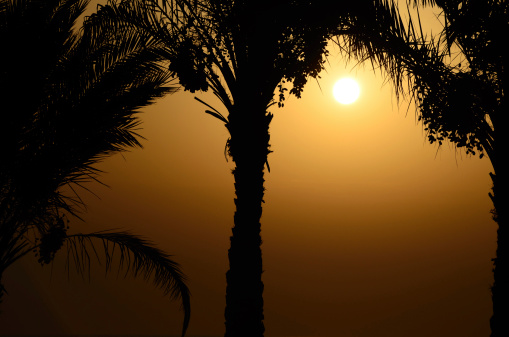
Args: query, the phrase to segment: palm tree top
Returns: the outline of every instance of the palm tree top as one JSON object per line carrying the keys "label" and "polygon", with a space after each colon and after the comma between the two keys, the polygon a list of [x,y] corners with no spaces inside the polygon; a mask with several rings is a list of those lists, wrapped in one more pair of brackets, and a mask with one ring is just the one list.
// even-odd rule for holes
{"label": "palm tree top", "polygon": [[[176,90],[167,71],[167,64],[157,52],[160,48],[151,37],[124,22],[120,30],[105,19],[106,8],[85,19],[83,27],[76,29],[76,24],[90,0],[0,0],[0,94],[2,123],[0,127],[0,249],[0,280],[5,269],[33,250],[37,252],[41,264],[50,263],[57,252],[66,246],[70,263],[74,262],[78,272],[85,272],[91,255],[99,256],[99,248],[103,247],[107,269],[112,268],[113,246],[120,252],[120,264],[126,267],[131,275],[149,278],[170,297],[181,300],[184,313],[183,335],[189,323],[190,307],[189,291],[179,266],[170,257],[147,241],[127,232],[105,232],[69,235],[64,214],[78,216],[84,205],[77,191],[78,187],[87,190],[85,183],[97,180],[100,173],[95,164],[112,154],[141,146],[137,113],[156,99]],[[97,239],[101,242],[100,246],[92,245]],[[0,282],[0,300],[4,289]]]}

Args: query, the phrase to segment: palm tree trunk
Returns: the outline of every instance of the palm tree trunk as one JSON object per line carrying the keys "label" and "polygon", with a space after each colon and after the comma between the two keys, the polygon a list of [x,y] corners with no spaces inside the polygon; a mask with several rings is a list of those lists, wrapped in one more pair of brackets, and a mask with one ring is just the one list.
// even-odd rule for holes
{"label": "palm tree trunk", "polygon": [[236,166],[233,172],[235,184],[235,199],[236,211],[234,217],[234,226],[232,230],[231,245],[228,253],[230,268],[226,275],[227,282],[226,295],[225,324],[226,329],[225,337],[262,337],[264,333],[263,316],[263,295],[261,241],[260,233],[261,229],[260,219],[262,214],[262,205],[264,193],[264,166],[267,160],[270,135],[268,131],[271,115],[266,113],[265,106],[257,109],[245,104],[245,109],[236,109],[229,114],[230,146],[230,154]]}
{"label": "palm tree trunk", "polygon": [[508,266],[509,250],[509,231],[507,219],[509,205],[507,201],[508,184],[506,176],[508,171],[492,175],[493,183],[493,188],[494,218],[498,225],[497,236],[497,243],[496,256],[493,260],[494,268],[493,267],[494,281],[491,289],[493,306],[493,315],[490,321],[491,331],[491,337],[502,337],[509,336],[509,322],[507,319],[507,313],[509,309],[509,270]]}
{"label": "palm tree trunk", "polygon": [[[504,337],[509,336],[509,322],[508,318],[509,304],[509,207],[509,162],[507,158],[507,151],[509,148],[509,136],[506,129],[501,129],[501,127],[507,128],[509,121],[507,114],[500,114],[499,119],[495,125],[495,135],[496,139],[494,151],[495,153],[493,164],[495,174],[492,174],[493,188],[492,200],[494,205],[494,219],[498,225],[497,234],[497,243],[496,256],[493,260],[494,268],[493,267],[494,281],[491,289],[493,306],[493,315],[490,320],[491,332],[491,337]],[[509,109],[501,109],[501,112],[509,112]],[[502,105],[507,107],[507,103]]]}
{"label": "palm tree trunk", "polygon": [[4,270],[0,265],[0,315],[1,313],[1,305],[3,300],[3,296],[6,291],[4,286],[2,282],[3,280],[3,274]]}

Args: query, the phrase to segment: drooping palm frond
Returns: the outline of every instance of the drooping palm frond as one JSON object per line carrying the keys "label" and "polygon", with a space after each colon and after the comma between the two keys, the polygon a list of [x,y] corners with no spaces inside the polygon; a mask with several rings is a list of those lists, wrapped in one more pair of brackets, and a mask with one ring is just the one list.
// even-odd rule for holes
{"label": "drooping palm frond", "polygon": [[[22,238],[22,233],[17,232],[11,233],[7,233],[7,230],[15,227],[11,225],[5,224],[6,226],[2,230],[2,235],[0,235],[0,245],[2,248],[0,258],[0,276],[11,265],[20,258],[27,254],[31,249],[29,242],[28,242]],[[2,292],[0,289],[0,301],[1,303]]]}
{"label": "drooping palm frond", "polygon": [[[66,133],[62,139],[73,140],[72,146],[66,146],[69,142],[58,144],[60,152],[69,153],[71,160],[68,171],[62,175],[73,179],[78,175],[83,177],[83,170],[90,174],[92,165],[106,156],[133,146],[140,146],[136,130],[139,125],[135,115],[141,107],[153,103],[154,99],[176,90],[166,85],[170,78],[166,70],[167,66],[156,53],[156,46],[150,44],[150,37],[127,27],[122,30],[104,28],[99,16],[93,16],[85,21],[84,32],[79,44],[63,65],[61,73],[56,74],[55,81],[65,93],[64,100],[54,96],[48,98],[48,111],[54,114],[60,133]],[[73,82],[69,83],[67,72],[75,73]],[[72,166],[81,168],[77,173]],[[72,115],[65,112],[72,109]],[[99,29],[100,35],[95,31]]]}
{"label": "drooping palm frond", "polygon": [[[416,103],[418,118],[425,126],[429,141],[441,145],[445,138],[466,149],[467,154],[479,152],[481,156],[486,152],[491,158],[492,148],[493,130],[489,116],[496,106],[496,99],[492,96],[493,86],[489,80],[481,79],[469,62],[451,62],[451,27],[448,23],[448,11],[441,7],[441,15],[445,17],[446,25],[443,32],[434,36],[426,35],[423,30],[419,14],[419,7],[415,7],[416,17],[412,17],[409,6],[405,8],[407,17],[405,20],[395,0],[375,0],[367,11],[357,13],[352,17],[351,26],[337,41],[350,57],[362,62],[367,61],[385,73],[387,80],[393,83],[397,95],[408,95]],[[461,7],[454,1],[409,1],[417,5],[433,5],[444,6],[445,2],[457,11],[461,11]],[[477,45],[476,50],[484,49],[481,45]]]}
{"label": "drooping palm frond", "polygon": [[[490,320],[491,336],[509,336],[509,327],[506,314],[509,296],[507,262],[509,241],[506,230],[508,224],[506,211],[509,204],[509,186],[507,158],[508,141],[507,128],[509,124],[506,94],[509,90],[507,75],[508,56],[507,49],[507,36],[509,32],[509,2],[502,0],[435,0],[443,26],[442,32],[434,38],[427,38],[420,29],[417,34],[410,23],[406,32],[413,32],[406,35],[388,29],[378,30],[368,29],[368,34],[355,41],[360,55],[385,68],[397,85],[403,76],[408,77],[408,88],[416,103],[419,120],[423,122],[430,142],[440,144],[447,139],[460,148],[466,148],[467,154],[488,155],[494,172],[490,174],[493,184],[492,191],[489,195],[494,205],[492,212],[493,218],[498,225],[496,256],[493,260],[493,285],[491,289],[493,305],[493,314]],[[387,14],[389,24],[396,28],[398,22]],[[368,21],[363,27],[361,22],[360,28],[372,26]],[[419,16],[416,21],[420,28]]]}
{"label": "drooping palm frond", "polygon": [[394,85],[396,94],[405,93],[404,86],[408,79],[405,75],[405,70],[404,66],[406,62],[411,62],[416,55],[412,52],[407,52],[412,49],[406,46],[411,44],[418,45],[422,44],[416,32],[416,28],[412,21],[404,22],[401,15],[396,1],[390,0],[364,1],[365,8],[353,7],[349,15],[350,19],[343,31],[336,37],[335,41],[341,48],[348,59],[352,59],[362,62],[371,62],[374,68],[384,70]]}
{"label": "drooping palm frond", "polygon": [[[189,323],[189,293],[178,265],[169,256],[142,239],[128,233],[98,233],[68,236],[62,214],[78,215],[76,208],[84,205],[78,193],[68,195],[62,188],[68,186],[72,192],[88,181],[97,181],[100,172],[95,165],[109,155],[141,145],[139,141],[137,113],[156,99],[176,90],[167,71],[168,63],[161,58],[160,46],[151,36],[132,25],[116,26],[106,19],[102,10],[86,19],[83,27],[77,31],[75,24],[90,0],[0,0],[0,119],[0,223],[0,300],[4,290],[1,279],[4,270],[35,247],[39,249],[40,263],[49,263],[65,241],[77,248],[67,253],[86,254],[72,259],[77,265],[78,271],[83,272],[83,263],[89,257],[88,250],[93,239],[111,243],[120,248],[121,263],[136,276],[153,277],[155,283],[174,298],[181,298],[185,315],[183,333]],[[112,251],[105,245],[107,268],[111,268]]]}
{"label": "drooping palm frond", "polygon": [[[63,209],[70,212],[74,211],[73,203],[79,204],[80,198],[62,195],[60,187],[74,183],[80,186],[84,181],[97,179],[98,172],[93,165],[105,157],[134,146],[140,146],[136,113],[155,99],[176,90],[168,85],[170,78],[167,71],[167,64],[161,60],[151,37],[129,26],[118,29],[104,24],[101,15],[94,15],[86,21],[83,29],[78,32],[72,27],[89,2],[81,0],[41,1],[35,0],[13,1],[1,1],[0,42],[10,53],[2,53],[0,63],[0,96],[3,105],[0,111],[3,122],[0,134],[0,153],[4,159],[1,164],[0,184],[2,188],[0,211],[23,207],[39,210],[37,215],[25,208],[26,218],[38,217],[43,210]],[[16,202],[16,206],[6,204]]]}
{"label": "drooping palm frond", "polygon": [[89,273],[91,261],[95,256],[100,262],[100,255],[104,255],[106,271],[113,270],[115,255],[119,256],[119,270],[125,270],[125,276],[131,275],[135,277],[142,277],[146,280],[152,279],[153,283],[167,295],[176,300],[181,300],[181,307],[184,313],[184,320],[182,334],[184,336],[188,326],[190,317],[190,292],[185,283],[185,277],[180,269],[179,264],[172,260],[170,256],[154,246],[151,242],[127,232],[112,232],[104,231],[95,233],[67,235],[63,240],[67,248],[67,260],[68,268],[73,265],[80,274]]}

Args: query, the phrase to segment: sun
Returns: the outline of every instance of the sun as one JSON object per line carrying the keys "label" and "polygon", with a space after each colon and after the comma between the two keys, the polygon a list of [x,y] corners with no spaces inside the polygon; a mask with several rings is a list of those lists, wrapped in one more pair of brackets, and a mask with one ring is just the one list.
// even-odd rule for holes
{"label": "sun", "polygon": [[356,80],[349,78],[343,78],[338,80],[335,84],[333,88],[333,96],[339,103],[344,104],[350,104],[356,101],[360,94],[360,88]]}

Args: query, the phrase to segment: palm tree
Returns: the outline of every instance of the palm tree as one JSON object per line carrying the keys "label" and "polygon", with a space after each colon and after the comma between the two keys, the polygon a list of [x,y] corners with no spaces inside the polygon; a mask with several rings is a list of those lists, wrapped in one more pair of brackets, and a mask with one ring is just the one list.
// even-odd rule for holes
{"label": "palm tree", "polygon": [[494,260],[494,283],[492,287],[493,313],[490,323],[493,337],[509,336],[509,328],[506,313],[509,309],[509,175],[509,161],[505,158],[509,147],[509,137],[506,129],[509,125],[509,109],[505,95],[509,89],[507,70],[509,62],[506,43],[509,32],[509,4],[502,0],[415,0],[413,5],[435,5],[444,23],[442,34],[426,37],[422,31],[420,19],[404,23],[394,1],[375,1],[368,14],[352,22],[349,32],[340,42],[345,49],[358,59],[364,60],[368,59],[384,67],[400,92],[408,90],[416,102],[419,120],[423,122],[429,142],[441,144],[446,138],[460,148],[464,148],[467,154],[488,155],[493,167],[493,193],[489,193],[494,205],[493,218],[498,223],[496,256]]}
{"label": "palm tree", "polygon": [[[0,146],[0,276],[12,264],[32,251],[36,252],[41,264],[48,264],[63,246],[67,247],[68,261],[75,262],[78,272],[86,272],[92,256],[102,247],[105,253],[107,270],[112,268],[113,249],[117,247],[121,261],[132,274],[153,278],[154,283],[173,298],[181,300],[184,313],[183,335],[189,322],[189,291],[179,266],[169,255],[156,248],[149,242],[130,233],[109,231],[84,234],[69,234],[67,220],[68,216],[78,216],[83,204],[75,189],[82,188],[87,181],[96,181],[100,172],[94,166],[105,157],[140,145],[136,131],[139,122],[136,116],[140,108],[149,104],[155,99],[176,90],[168,85],[170,77],[166,70],[168,65],[155,51],[158,47],[152,38],[125,24],[121,32],[107,26],[102,10],[85,20],[83,28],[79,30],[74,26],[87,6],[89,0],[0,0],[0,99],[1,105]],[[5,290],[0,281],[0,301]],[[64,187],[73,192],[65,194]]]}
{"label": "palm tree", "polygon": [[[325,60],[327,38],[339,23],[338,14],[343,4],[330,4],[325,12],[323,7],[328,1],[307,1],[285,0],[278,1],[212,0],[153,0],[149,1],[118,1],[109,3],[113,22],[131,22],[166,45],[160,54],[170,61],[169,71],[178,77],[181,85],[190,92],[211,90],[224,107],[217,109],[197,98],[207,108],[206,112],[220,120],[228,130],[230,137],[227,142],[227,153],[236,165],[233,171],[235,183],[235,201],[236,208],[229,252],[229,270],[226,276],[227,281],[225,319],[226,336],[263,336],[263,292],[260,223],[264,193],[264,168],[269,170],[268,157],[270,150],[269,124],[274,116],[268,110],[274,103],[283,106],[288,83],[294,83],[289,93],[299,97],[309,76],[317,77]],[[279,99],[274,101],[274,92],[278,88]],[[223,115],[219,110],[227,112]]]}

